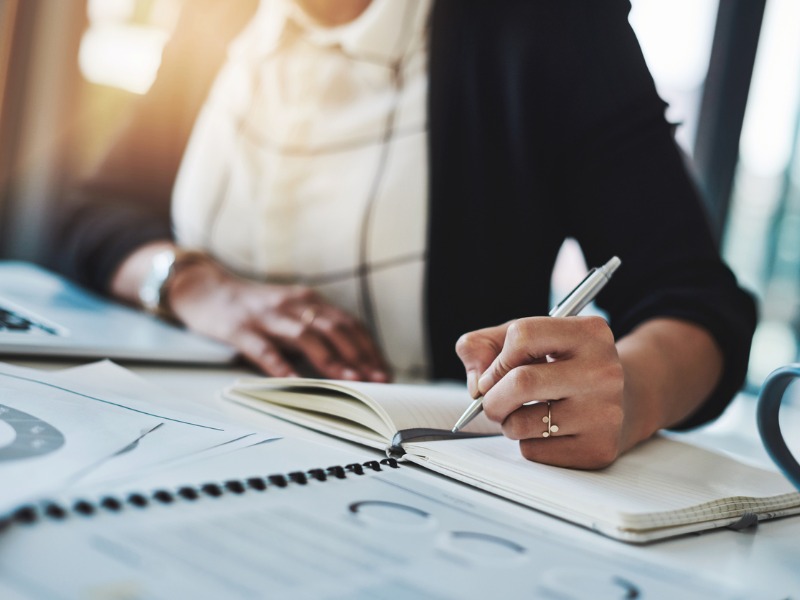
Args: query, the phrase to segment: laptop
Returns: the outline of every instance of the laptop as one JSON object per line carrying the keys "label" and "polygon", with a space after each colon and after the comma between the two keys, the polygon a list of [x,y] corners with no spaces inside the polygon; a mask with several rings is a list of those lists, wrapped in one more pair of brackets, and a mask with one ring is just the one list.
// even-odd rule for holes
{"label": "laptop", "polygon": [[90,358],[175,363],[226,364],[232,362],[236,353],[231,347],[165,322],[145,313],[92,293],[56,274],[30,263],[13,261],[0,261],[0,355],[40,357]]}

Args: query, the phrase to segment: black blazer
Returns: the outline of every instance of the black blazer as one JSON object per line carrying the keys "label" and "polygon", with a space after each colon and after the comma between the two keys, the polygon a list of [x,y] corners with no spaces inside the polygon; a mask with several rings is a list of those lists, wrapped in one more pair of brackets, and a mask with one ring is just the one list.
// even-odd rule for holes
{"label": "black blazer", "polygon": [[[435,378],[464,378],[463,368],[453,349],[460,334],[517,317],[548,313],[550,272],[564,238],[577,238],[590,265],[600,265],[616,254],[623,264],[597,300],[618,338],[648,319],[667,316],[698,323],[710,331],[725,355],[725,373],[715,393],[682,427],[696,426],[718,416],[744,381],[756,317],[754,300],[740,288],[714,246],[701,203],[664,118],[665,104],[659,97],[627,18],[630,7],[626,0],[436,0],[430,20],[429,153],[430,173],[429,260],[426,282],[427,318]],[[190,3],[165,53],[158,79],[94,176],[77,188],[62,217],[61,271],[96,289],[105,290],[113,270],[128,253],[146,241],[170,237],[169,206],[171,189],[192,125],[230,41],[253,12],[255,0],[204,0]]]}

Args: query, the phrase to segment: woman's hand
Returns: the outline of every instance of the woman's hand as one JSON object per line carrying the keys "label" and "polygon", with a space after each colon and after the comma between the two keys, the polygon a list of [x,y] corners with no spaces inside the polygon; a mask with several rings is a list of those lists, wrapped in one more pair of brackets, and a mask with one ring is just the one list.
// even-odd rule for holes
{"label": "woman's hand", "polygon": [[[363,325],[346,312],[330,304],[320,295],[307,287],[263,284],[239,278],[210,258],[185,264],[175,272],[168,285],[166,296],[169,309],[187,328],[232,345],[247,359],[270,376],[298,376],[298,366],[311,367],[318,375],[326,378],[386,382],[390,376],[381,352]],[[132,303],[138,301],[138,289],[156,253],[174,246],[167,242],[158,242],[141,247],[132,253],[120,266],[111,281],[111,291],[116,297]]]}
{"label": "woman's hand", "polygon": [[270,376],[297,376],[297,362],[306,363],[319,375],[325,378],[382,382],[389,381],[388,371],[380,351],[363,325],[346,312],[330,304],[319,294],[307,287],[263,284],[238,278],[210,260],[186,266],[176,274],[168,290],[169,306],[176,316],[190,329],[229,343],[240,351],[242,355]]}
{"label": "woman's hand", "polygon": [[[553,465],[592,469],[607,466],[632,443],[625,430],[624,407],[624,374],[611,331],[605,321],[598,317],[572,317],[566,318],[530,317],[466,334],[459,339],[455,349],[467,368],[469,389],[474,397],[482,393],[484,411],[488,418],[502,424],[504,435],[520,442],[521,453],[529,460]],[[550,436],[542,436],[548,429],[548,411],[552,420]]]}
{"label": "woman's hand", "polygon": [[[712,392],[720,377],[723,364],[722,353],[708,331],[696,324],[665,317],[646,321],[616,343],[606,321],[598,317],[531,317],[464,334],[455,348],[465,366],[470,393],[475,397],[482,394],[484,411],[490,419],[501,423],[505,435],[520,442],[521,453],[530,460],[558,466],[592,469],[608,466],[621,454],[661,429],[677,424],[699,408]],[[548,429],[548,400],[551,425],[559,428],[549,436],[542,436]]]}

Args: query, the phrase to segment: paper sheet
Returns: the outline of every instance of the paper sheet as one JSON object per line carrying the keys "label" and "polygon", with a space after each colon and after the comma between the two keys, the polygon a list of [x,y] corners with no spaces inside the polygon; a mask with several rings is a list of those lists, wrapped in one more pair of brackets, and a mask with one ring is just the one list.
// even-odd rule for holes
{"label": "paper sheet", "polygon": [[[176,401],[123,368],[106,361],[59,373],[44,372],[0,363],[0,405],[7,407],[0,417],[0,512],[31,496],[74,486],[123,479],[156,466],[231,451],[277,437],[270,433],[243,429],[209,417],[212,412],[202,408],[191,412],[170,408]],[[21,450],[32,445],[37,449]]]}
{"label": "paper sheet", "polygon": [[113,458],[116,454],[156,428],[162,421],[155,416],[143,413],[124,412],[111,405],[96,401],[76,392],[50,385],[32,372],[0,366],[0,512],[32,496],[49,490],[68,486],[83,474]]}
{"label": "paper sheet", "polygon": [[[710,582],[704,574],[677,572],[660,564],[628,564],[607,553],[597,554],[579,544],[545,536],[511,519],[501,510],[472,504],[451,485],[445,489],[429,484],[429,476],[404,468],[277,488],[188,501],[179,498],[168,504],[151,503],[145,509],[125,508],[119,512],[100,510],[91,517],[13,527],[0,537],[0,570],[16,593],[32,598],[62,595],[66,597],[319,598],[419,598],[425,600],[448,598],[510,596],[553,598],[595,597],[733,598],[723,582]],[[296,462],[314,457],[305,469],[367,459],[363,454],[346,455],[287,440],[277,440],[269,454]],[[240,462],[236,452],[205,472],[235,476]]]}

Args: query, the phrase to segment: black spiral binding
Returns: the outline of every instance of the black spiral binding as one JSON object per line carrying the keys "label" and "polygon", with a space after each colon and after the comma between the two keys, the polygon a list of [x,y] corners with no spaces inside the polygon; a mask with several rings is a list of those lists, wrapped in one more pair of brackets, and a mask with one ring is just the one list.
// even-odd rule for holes
{"label": "black spiral binding", "polygon": [[218,498],[226,494],[241,495],[247,493],[260,493],[272,488],[285,488],[291,485],[306,485],[312,481],[324,482],[329,479],[346,479],[348,475],[361,476],[371,471],[382,471],[384,466],[394,469],[400,468],[398,462],[393,457],[325,468],[316,468],[305,471],[295,471],[284,474],[274,474],[266,476],[256,476],[238,480],[231,480],[220,483],[209,482],[198,486],[183,486],[173,490],[156,489],[148,493],[134,492],[123,498],[112,496],[105,496],[94,502],[83,499],[77,499],[67,506],[51,501],[44,501],[37,504],[26,504],[6,515],[0,517],[0,533],[14,525],[31,525],[44,520],[63,521],[72,515],[87,517],[99,513],[118,513],[128,510],[142,509],[151,504],[160,505],[169,505],[181,501],[194,502],[209,498]]}

